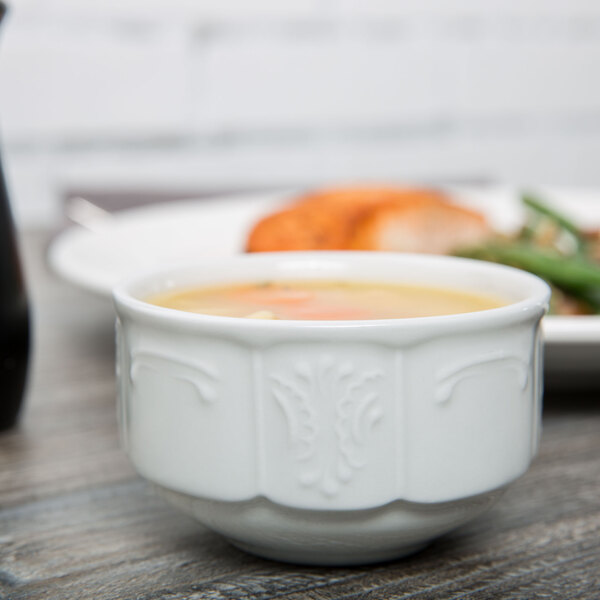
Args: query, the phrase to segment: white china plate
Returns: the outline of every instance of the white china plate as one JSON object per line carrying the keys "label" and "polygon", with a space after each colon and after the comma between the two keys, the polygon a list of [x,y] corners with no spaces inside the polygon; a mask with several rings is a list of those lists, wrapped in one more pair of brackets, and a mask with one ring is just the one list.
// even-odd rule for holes
{"label": "white china plate", "polygon": [[[224,199],[179,201],[124,210],[92,223],[90,230],[76,225],[60,233],[50,245],[48,257],[50,265],[61,277],[85,289],[110,298],[114,284],[135,272],[174,265],[181,261],[189,261],[191,257],[226,256],[243,251],[246,235],[253,223],[274,208],[284,204],[293,195],[290,191],[237,196]],[[580,372],[600,378],[600,317],[561,317],[551,316],[544,319],[547,365],[550,371]],[[459,202],[484,212],[497,230],[513,231],[522,221],[522,209],[517,189],[499,186],[471,187],[446,186],[446,190]],[[600,227],[600,190],[537,189],[536,192],[555,207],[567,213],[576,221],[587,227]]]}

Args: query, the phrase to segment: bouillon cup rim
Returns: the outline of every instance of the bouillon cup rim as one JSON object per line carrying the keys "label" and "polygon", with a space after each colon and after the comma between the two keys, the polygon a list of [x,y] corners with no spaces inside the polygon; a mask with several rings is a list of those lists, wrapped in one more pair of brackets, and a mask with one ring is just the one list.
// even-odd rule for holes
{"label": "bouillon cup rim", "polygon": [[[468,258],[423,254],[353,251],[299,251],[241,254],[224,258],[203,258],[178,264],[169,268],[147,269],[123,280],[113,288],[113,301],[121,310],[141,318],[192,327],[199,326],[231,327],[249,331],[287,329],[311,330],[316,329],[371,329],[397,327],[408,329],[413,328],[468,325],[477,326],[492,319],[497,325],[523,319],[531,313],[543,313],[547,311],[551,291],[547,283],[537,276],[517,268]],[[327,265],[378,264],[387,261],[397,263],[471,270],[476,272],[515,278],[510,286],[505,286],[508,295],[510,289],[526,289],[522,299],[491,309],[447,315],[382,319],[326,320],[287,320],[253,319],[196,313],[154,305],[141,297],[189,285],[174,283],[177,278],[190,273],[201,274],[206,268],[221,273],[240,264],[264,264],[266,270],[284,262],[305,264],[305,270],[318,270],[317,264]],[[337,275],[338,279],[358,280],[364,282],[417,283],[426,287],[466,289],[464,285],[439,285],[433,280],[414,282],[409,278],[375,277]],[[243,277],[238,273],[230,278],[190,276],[190,285],[232,284],[256,281],[259,277]],[[153,288],[144,294],[139,290]],[[288,274],[286,280],[295,279]],[[329,276],[324,279],[336,278]]]}

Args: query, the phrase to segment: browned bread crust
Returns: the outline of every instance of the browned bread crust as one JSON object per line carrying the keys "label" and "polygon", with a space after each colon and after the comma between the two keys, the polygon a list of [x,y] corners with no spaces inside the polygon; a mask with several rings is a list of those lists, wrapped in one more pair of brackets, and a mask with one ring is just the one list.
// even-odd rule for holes
{"label": "browned bread crust", "polygon": [[353,234],[356,223],[364,213],[378,203],[393,198],[399,191],[391,188],[375,187],[355,187],[324,190],[310,193],[295,200],[292,205],[278,212],[261,219],[254,227],[248,237],[247,248],[249,252],[291,250],[323,250],[346,249]]}
{"label": "browned bread crust", "polygon": [[420,197],[408,202],[382,204],[366,215],[357,226],[351,239],[349,247],[356,250],[375,250],[422,253],[447,254],[460,248],[479,244],[492,233],[483,215],[440,199],[425,197]]}
{"label": "browned bread crust", "polygon": [[247,248],[248,252],[300,250],[332,250],[339,249],[390,250],[422,252],[446,252],[452,245],[481,239],[489,230],[482,215],[451,204],[443,194],[435,190],[376,186],[364,186],[328,189],[304,195],[282,210],[260,220],[253,228],[248,237]]}

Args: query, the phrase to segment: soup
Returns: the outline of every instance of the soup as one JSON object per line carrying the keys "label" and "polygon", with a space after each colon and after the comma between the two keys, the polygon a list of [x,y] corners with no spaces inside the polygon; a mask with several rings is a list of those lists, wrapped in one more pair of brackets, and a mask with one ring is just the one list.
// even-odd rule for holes
{"label": "soup", "polygon": [[496,297],[449,289],[400,284],[385,283],[311,280],[307,281],[272,281],[201,287],[173,290],[148,298],[149,303],[169,308],[208,315],[262,319],[301,320],[353,320],[392,319],[446,315],[486,310],[502,306],[507,303]]}

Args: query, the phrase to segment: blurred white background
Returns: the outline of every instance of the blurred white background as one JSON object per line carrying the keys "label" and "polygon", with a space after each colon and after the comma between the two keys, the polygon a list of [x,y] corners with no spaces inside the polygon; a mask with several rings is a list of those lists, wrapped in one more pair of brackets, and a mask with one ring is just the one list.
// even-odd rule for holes
{"label": "blurred white background", "polygon": [[473,180],[600,187],[600,0],[259,0],[126,0],[97,2],[92,0],[13,0],[10,13],[2,27],[0,51],[0,114],[5,165],[16,219],[22,226],[59,222],[66,189],[168,191],[267,187],[354,180]]}

